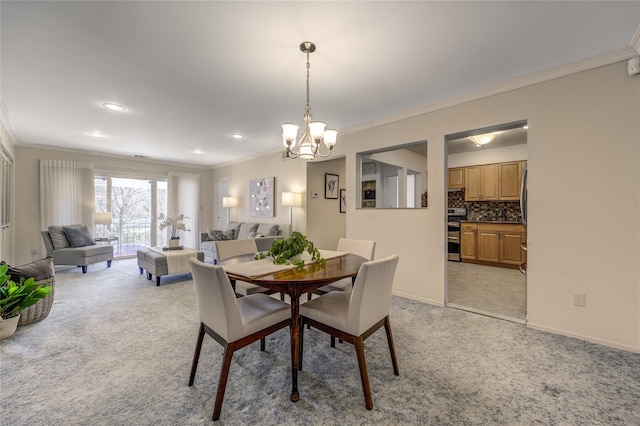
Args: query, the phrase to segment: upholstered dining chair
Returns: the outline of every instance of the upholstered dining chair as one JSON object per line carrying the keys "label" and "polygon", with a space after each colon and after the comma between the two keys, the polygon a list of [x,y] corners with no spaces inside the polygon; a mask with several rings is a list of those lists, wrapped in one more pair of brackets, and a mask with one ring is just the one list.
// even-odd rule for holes
{"label": "upholstered dining chair", "polygon": [[[253,260],[257,252],[257,246],[254,239],[248,238],[249,239],[230,240],[214,241],[214,248],[217,254],[217,264],[222,265],[246,262]],[[242,296],[259,293],[273,293],[268,289],[251,283],[240,281],[236,281],[235,286],[235,293]]]}
{"label": "upholstered dining chair", "polygon": [[265,337],[282,328],[290,325],[290,305],[264,294],[255,294],[236,299],[228,277],[222,267],[201,262],[192,257],[189,261],[194,283],[200,324],[188,385],[193,385],[205,332],[224,347],[224,357],[222,363],[212,418],[214,421],[219,419],[231,363],[234,352],[258,340],[262,351],[265,351]]}
{"label": "upholstered dining chair", "polygon": [[399,257],[395,254],[384,258],[363,263],[358,274],[351,293],[336,291],[328,293],[305,303],[300,306],[301,323],[299,341],[300,346],[298,368],[302,370],[304,324],[309,324],[313,327],[354,345],[356,350],[361,380],[364,393],[366,409],[371,410],[373,406],[364,351],[364,340],[384,325],[394,372],[397,377],[399,372],[389,318],[389,312],[392,287],[396,268]]}
{"label": "upholstered dining chair", "polygon": [[[368,260],[373,260],[375,253],[375,248],[376,242],[369,240],[363,240],[340,238],[337,247],[337,251],[345,251],[362,257]],[[350,278],[346,278],[330,284],[316,289],[313,293],[320,295],[333,291],[345,291],[350,292],[352,288],[353,283]],[[307,293],[307,300],[311,300],[312,292]]]}

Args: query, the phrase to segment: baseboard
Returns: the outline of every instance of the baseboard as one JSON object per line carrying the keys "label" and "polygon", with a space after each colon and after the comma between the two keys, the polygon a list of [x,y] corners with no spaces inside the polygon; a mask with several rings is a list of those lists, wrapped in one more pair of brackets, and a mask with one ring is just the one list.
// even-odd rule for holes
{"label": "baseboard", "polygon": [[438,301],[430,299],[423,298],[417,297],[416,296],[401,292],[396,291],[392,291],[392,294],[401,297],[412,300],[414,300],[425,303],[429,304],[443,307],[444,305],[443,301]]}
{"label": "baseboard", "polygon": [[527,326],[531,328],[556,334],[574,338],[585,341],[602,345],[635,353],[640,353],[640,347],[636,347],[622,344],[604,339],[599,339],[594,337],[577,333],[573,333],[563,330],[534,323],[528,321]]}

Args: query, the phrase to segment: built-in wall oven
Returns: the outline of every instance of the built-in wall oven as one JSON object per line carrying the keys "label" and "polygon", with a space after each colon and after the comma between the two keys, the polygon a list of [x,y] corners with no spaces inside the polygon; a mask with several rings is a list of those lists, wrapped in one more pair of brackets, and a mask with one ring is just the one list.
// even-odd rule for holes
{"label": "built-in wall oven", "polygon": [[461,235],[460,228],[460,220],[467,220],[467,212],[466,208],[448,208],[447,215],[448,243],[448,260],[460,262],[461,261],[460,250]]}

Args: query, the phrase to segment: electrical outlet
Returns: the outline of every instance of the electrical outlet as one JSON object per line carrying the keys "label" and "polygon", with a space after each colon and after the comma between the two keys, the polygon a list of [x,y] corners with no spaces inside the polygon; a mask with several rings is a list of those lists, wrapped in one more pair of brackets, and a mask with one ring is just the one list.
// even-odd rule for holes
{"label": "electrical outlet", "polygon": [[573,292],[573,305],[576,306],[584,307],[585,305],[585,294],[583,293]]}

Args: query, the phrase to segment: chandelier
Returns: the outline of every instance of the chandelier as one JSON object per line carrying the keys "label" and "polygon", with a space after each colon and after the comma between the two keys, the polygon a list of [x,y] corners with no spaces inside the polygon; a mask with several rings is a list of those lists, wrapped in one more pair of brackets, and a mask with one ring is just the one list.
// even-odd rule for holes
{"label": "chandelier", "polygon": [[[311,111],[309,101],[309,73],[310,67],[309,54],[314,52],[316,49],[315,43],[307,41],[300,43],[300,50],[307,55],[306,74],[306,108],[304,116],[304,132],[298,142],[297,141],[299,126],[296,124],[286,123],[282,125],[282,133],[283,143],[286,149],[286,154],[288,158],[301,158],[307,160],[313,160],[315,156],[326,157],[330,156],[332,150],[337,141],[337,130],[325,130],[326,125],[324,122],[312,121]],[[327,150],[325,154],[321,152],[321,145],[325,146]]]}

